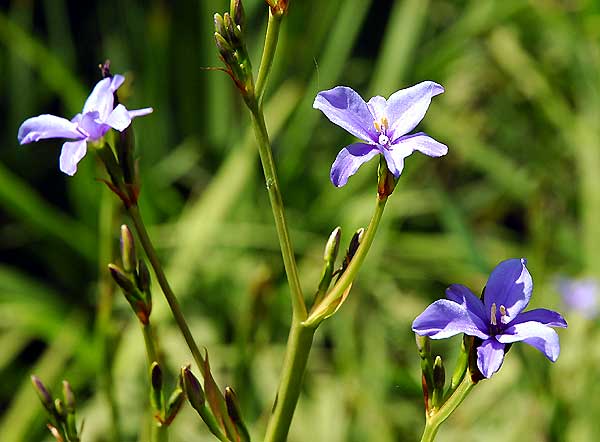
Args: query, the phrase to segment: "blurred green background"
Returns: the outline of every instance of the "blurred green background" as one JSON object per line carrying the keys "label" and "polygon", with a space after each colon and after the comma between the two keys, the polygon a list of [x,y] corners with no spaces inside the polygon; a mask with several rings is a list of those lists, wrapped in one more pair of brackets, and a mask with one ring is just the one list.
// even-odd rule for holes
{"label": "blurred green background", "polygon": [[[379,1],[375,0],[291,1],[266,98],[267,118],[305,292],[310,295],[317,283],[323,243],[336,224],[342,226],[345,245],[354,230],[368,223],[375,193],[376,160],[369,163],[340,190],[329,183],[329,168],[339,149],[353,140],[311,107],[316,92],[344,83],[367,97],[388,94],[426,79],[444,84],[447,93],[435,98],[420,128],[449,147],[448,156],[437,160],[413,154],[388,205],[380,231],[346,305],[319,329],[289,441],[417,441],[423,425],[419,364],[409,324],[450,283],[463,283],[479,293],[491,269],[504,258],[527,256],[535,287],[531,306],[562,310],[571,326],[560,332],[563,353],[555,365],[526,345],[514,345],[498,375],[480,384],[440,431],[438,441],[595,441],[600,409],[598,323],[565,311],[554,284],[558,275],[600,277],[600,2],[589,0]],[[23,119],[46,112],[69,117],[77,113],[99,76],[97,65],[110,57],[113,71],[128,76],[119,94],[130,109],[153,105],[155,114],[134,121],[143,186],[140,205],[199,344],[208,347],[217,382],[236,387],[255,440],[261,440],[276,389],[290,317],[289,297],[268,201],[246,110],[227,76],[201,68],[219,65],[212,42],[212,14],[229,9],[225,0],[115,1],[14,0],[0,2],[0,157],[0,441],[50,441],[42,411],[28,378],[33,372],[57,391],[63,377],[70,380],[79,399],[79,419],[85,419],[84,442],[109,441],[110,413],[103,387],[109,368],[113,375],[124,441],[147,440],[146,365],[140,328],[120,293],[115,293],[108,364],[103,363],[97,323],[98,300],[115,290],[106,279],[105,265],[115,258],[119,224],[125,221],[115,199],[98,180],[103,174],[93,155],[86,156],[73,179],[58,172],[59,139],[18,148],[16,132]],[[153,317],[172,374],[191,359],[155,283]],[[266,21],[266,7],[261,0],[245,0],[251,53],[257,67]],[[171,441],[213,440],[187,406],[171,430]],[[433,343],[450,369],[460,340]]]}

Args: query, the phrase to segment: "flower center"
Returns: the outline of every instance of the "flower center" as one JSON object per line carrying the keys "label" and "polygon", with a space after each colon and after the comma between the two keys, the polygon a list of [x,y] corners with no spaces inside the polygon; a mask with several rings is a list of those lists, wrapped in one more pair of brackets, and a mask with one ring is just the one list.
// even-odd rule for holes
{"label": "flower center", "polygon": [[505,317],[507,316],[507,312],[505,306],[501,305],[497,309],[496,303],[492,303],[490,315],[490,322],[492,326],[492,332],[497,333],[501,330],[498,326],[498,319],[496,315],[498,309],[499,310],[500,316],[500,324],[506,324]]}
{"label": "flower center", "polygon": [[379,133],[378,144],[382,146],[386,147],[390,144],[390,139],[388,135],[387,136],[387,131],[389,127],[389,123],[386,117],[382,117],[379,121],[374,121],[374,126],[377,132]]}

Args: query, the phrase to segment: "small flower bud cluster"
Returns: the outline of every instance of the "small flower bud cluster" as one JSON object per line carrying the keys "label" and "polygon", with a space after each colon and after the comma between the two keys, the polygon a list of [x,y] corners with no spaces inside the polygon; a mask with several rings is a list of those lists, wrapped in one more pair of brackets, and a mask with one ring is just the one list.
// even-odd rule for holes
{"label": "small flower bud cluster", "polygon": [[150,398],[151,405],[154,412],[154,417],[160,426],[169,426],[174,420],[181,408],[185,400],[184,387],[184,380],[182,374],[180,373],[177,384],[169,397],[165,401],[163,373],[157,361],[154,361],[150,368],[151,391]]}
{"label": "small flower bud cluster", "polygon": [[152,300],[150,288],[150,274],[147,266],[143,260],[137,260],[135,250],[135,243],[132,233],[126,225],[121,225],[121,240],[120,238],[122,267],[112,263],[107,266],[112,277],[122,290],[127,300],[141,323],[145,325],[149,323],[149,319],[152,308]]}
{"label": "small flower bud cluster", "polygon": [[180,377],[183,383],[183,388],[190,404],[199,415],[209,430],[220,440],[228,440],[232,442],[250,442],[250,436],[246,425],[243,419],[238,398],[231,386],[226,387],[224,395],[220,392],[210,370],[207,354],[202,368],[204,380],[204,388],[192,372],[189,366],[182,367]]}
{"label": "small flower bud cluster", "polygon": [[225,72],[229,74],[242,94],[245,100],[250,100],[254,95],[254,87],[251,63],[244,39],[243,30],[245,19],[244,9],[241,0],[233,0],[231,13],[224,13],[222,16],[218,13],[214,15],[215,32],[214,34],[215,42],[221,58],[226,66]]}
{"label": "small flower bud cluster", "polygon": [[63,381],[62,398],[53,398],[49,390],[37,376],[32,375],[31,380],[34,388],[40,400],[46,411],[49,422],[47,425],[50,432],[57,441],[62,442],[80,442],[79,434],[81,430],[78,431],[76,425],[76,406],[74,394],[69,383],[65,380]]}

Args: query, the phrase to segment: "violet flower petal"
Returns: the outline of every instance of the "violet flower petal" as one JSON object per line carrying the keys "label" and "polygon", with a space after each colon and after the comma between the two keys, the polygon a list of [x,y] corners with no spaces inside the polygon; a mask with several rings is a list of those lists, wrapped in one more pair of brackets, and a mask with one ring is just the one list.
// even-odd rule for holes
{"label": "violet flower petal", "polygon": [[510,323],[511,326],[521,323],[532,321],[534,321],[548,326],[565,328],[567,327],[567,323],[563,317],[557,312],[550,310],[541,308],[539,309],[535,309],[520,313],[515,320]]}
{"label": "violet flower petal", "polygon": [[387,100],[383,97],[379,96],[373,96],[367,103],[367,105],[372,114],[374,121],[381,121],[383,117],[386,117],[387,104]]}
{"label": "violet flower petal", "polygon": [[85,156],[87,148],[87,144],[85,140],[78,140],[80,141],[64,142],[61,152],[59,163],[60,170],[66,174],[72,176],[76,173],[78,162]]}
{"label": "violet flower petal", "polygon": [[488,328],[489,317],[486,313],[482,301],[471,292],[466,286],[458,284],[453,284],[446,289],[446,296],[448,299],[461,305],[470,313],[474,323],[476,323],[480,330],[487,330]]}
{"label": "violet flower petal", "polygon": [[413,321],[412,330],[416,333],[423,336],[428,336],[433,339],[441,339],[453,336],[460,333],[485,339],[489,338],[487,331],[479,328],[478,324],[474,322],[473,317],[465,307],[453,301],[447,300],[438,300],[430,305]]}
{"label": "violet flower petal", "polygon": [[131,123],[131,118],[128,110],[121,104],[117,105],[104,122],[111,127],[121,132],[128,127]]}
{"label": "violet flower petal", "polygon": [[477,365],[480,372],[488,379],[496,372],[500,369],[504,359],[504,351],[505,345],[499,342],[493,337],[484,341],[477,349]]}
{"label": "violet flower petal", "polygon": [[86,137],[77,128],[77,124],[71,122],[67,119],[47,114],[43,114],[26,120],[22,123],[18,131],[18,140],[20,144],[25,144],[37,141],[41,139],[56,138],[81,139]]}
{"label": "violet flower petal", "polygon": [[401,149],[395,152],[391,150],[385,148],[381,148],[381,152],[383,153],[389,171],[397,178],[399,177],[403,170],[404,166],[404,160],[410,153],[408,155]]}
{"label": "violet flower petal", "polygon": [[439,157],[447,154],[448,150],[447,146],[439,142],[422,132],[411,134],[412,135],[403,136],[394,141],[393,140],[394,149],[397,146],[401,146],[405,149],[411,148],[411,152],[415,150],[431,157]]}
{"label": "violet flower petal", "polygon": [[148,115],[152,113],[153,112],[153,108],[149,107],[145,108],[133,110],[129,110],[129,115],[131,119],[142,116]]}
{"label": "violet flower petal", "polygon": [[[532,279],[526,267],[526,259],[510,259],[502,262],[495,267],[489,278],[485,289],[484,302],[486,312],[492,313],[492,304],[496,305],[497,322],[507,324],[516,318],[519,313],[528,305],[531,295],[533,287]],[[506,315],[501,317],[500,310],[501,305],[506,309]]]}
{"label": "violet flower petal", "polygon": [[100,120],[105,121],[113,109],[114,99],[113,93],[121,86],[124,81],[124,76],[116,74],[112,77],[104,79],[97,83],[84,104],[82,114],[85,114],[89,112],[98,111]]}
{"label": "violet flower petal", "polygon": [[535,321],[528,321],[511,326],[504,331],[503,334],[496,337],[499,342],[506,343],[510,343],[522,341],[534,347],[543,353],[552,362],[556,361],[560,353],[560,347],[558,333],[548,326]]}
{"label": "violet flower petal", "polygon": [[350,88],[343,86],[338,87],[318,93],[313,103],[313,107],[322,111],[329,120],[363,141],[372,142],[377,142],[378,136],[375,129],[373,116],[367,105],[360,95]]}
{"label": "violet flower petal", "polygon": [[337,156],[331,168],[330,177],[332,182],[337,188],[345,185],[350,177],[357,171],[362,164],[368,161],[378,154],[379,150],[375,146],[362,143],[354,143],[342,149]]}
{"label": "violet flower petal", "polygon": [[408,88],[400,90],[390,96],[387,102],[388,106],[386,111],[387,117],[391,125],[390,129],[394,135],[392,138],[396,138],[409,132],[414,129],[423,118],[431,102],[431,98],[444,92],[444,88],[440,85],[431,81],[425,81]]}

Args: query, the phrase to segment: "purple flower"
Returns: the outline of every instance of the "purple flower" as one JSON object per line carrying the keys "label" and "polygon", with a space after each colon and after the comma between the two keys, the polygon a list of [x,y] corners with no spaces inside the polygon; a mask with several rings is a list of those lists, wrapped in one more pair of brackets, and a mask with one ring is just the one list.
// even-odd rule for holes
{"label": "purple flower", "polygon": [[447,300],[439,300],[428,306],[426,310],[413,321],[412,328],[417,334],[435,339],[442,339],[462,333],[479,338],[483,341],[477,348],[477,365],[481,373],[488,379],[499,369],[503,361],[506,344],[522,341],[541,351],[552,363],[558,358],[560,351],[558,334],[551,327],[567,327],[567,323],[559,313],[544,309],[536,309],[523,312],[530,300],[533,284],[524,259],[511,259],[502,262],[492,271],[484,291],[483,302],[463,285],[451,285],[446,291]]}
{"label": "purple flower", "polygon": [[115,75],[98,82],[87,99],[81,113],[76,115],[71,121],[57,116],[46,114],[27,119],[20,127],[18,133],[18,140],[21,145],[37,141],[41,139],[58,138],[65,138],[74,140],[63,144],[59,162],[60,170],[71,176],[75,174],[78,162],[85,156],[87,148],[87,142],[94,142],[100,140],[111,127],[121,132],[129,126],[133,118],[151,113],[153,109],[147,108],[129,111],[121,103],[113,109],[115,91],[124,83],[124,77],[120,75]]}
{"label": "purple flower", "polygon": [[380,153],[384,156],[389,170],[398,179],[404,167],[404,159],[417,150],[431,157],[438,157],[447,154],[447,146],[438,142],[422,132],[406,135],[415,128],[424,116],[433,97],[444,92],[443,87],[435,82],[425,81],[409,88],[400,90],[391,95],[388,100],[380,96],[373,97],[366,103],[361,96],[349,87],[339,86],[317,94],[313,107],[322,111],[331,121],[363,141],[362,143],[354,143],[342,149],[333,163],[330,175],[332,183],[337,187],[344,186],[361,165]]}
{"label": "purple flower", "polygon": [[592,278],[578,279],[574,279],[560,278],[557,284],[558,290],[567,309],[577,312],[586,318],[592,319],[598,316],[598,296],[599,292],[598,281]]}

